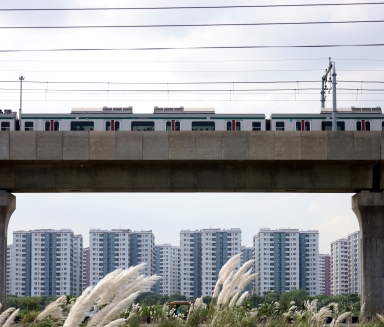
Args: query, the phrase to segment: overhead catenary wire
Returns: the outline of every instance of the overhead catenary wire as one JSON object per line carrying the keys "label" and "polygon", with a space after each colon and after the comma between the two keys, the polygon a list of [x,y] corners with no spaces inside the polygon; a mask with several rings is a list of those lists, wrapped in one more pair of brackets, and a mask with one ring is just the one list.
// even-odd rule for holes
{"label": "overhead catenary wire", "polygon": [[[250,69],[248,70],[23,70],[23,72],[36,73],[243,73],[266,72],[304,72],[325,71],[322,69]],[[380,72],[384,71],[384,69],[338,69],[338,71],[353,72]],[[21,69],[0,69],[0,72],[19,72]]]}
{"label": "overhead catenary wire", "polygon": [[280,4],[258,5],[231,5],[209,6],[173,6],[151,7],[105,7],[71,8],[0,8],[0,12],[3,11],[59,11],[95,11],[118,10],[175,10],[208,9],[231,9],[242,8],[246,9],[251,8],[274,8],[301,7],[313,7],[336,6],[355,6],[378,5],[383,5],[384,2],[349,2],[347,3],[323,3],[301,4]]}
{"label": "overhead catenary wire", "polygon": [[[94,84],[127,85],[191,85],[230,84],[286,84],[321,83],[321,79],[317,80],[277,80],[263,81],[259,80],[247,81],[192,81],[183,82],[185,81],[177,82],[129,82],[107,81],[48,81],[26,80],[22,83],[37,84]],[[384,81],[364,80],[338,80],[338,83],[360,83],[369,84],[384,83]],[[19,81],[15,80],[0,80],[0,83],[19,83]]]}
{"label": "overhead catenary wire", "polygon": [[86,52],[97,51],[107,51],[105,52],[114,51],[152,51],[187,50],[214,50],[221,49],[219,50],[228,49],[273,49],[304,48],[341,48],[348,47],[346,48],[357,47],[359,48],[364,47],[383,47],[384,43],[365,43],[361,44],[325,44],[303,45],[250,45],[228,46],[200,46],[178,47],[147,47],[125,48],[59,48],[37,49],[0,49],[0,53],[10,53],[33,52],[77,52],[82,51]]}
{"label": "overhead catenary wire", "polygon": [[344,21],[317,21],[295,22],[276,22],[242,23],[222,23],[190,24],[158,24],[136,25],[64,25],[30,26],[0,26],[0,29],[72,29],[115,28],[159,28],[194,27],[221,27],[244,26],[270,26],[303,25],[314,25],[337,24],[350,24],[373,23],[383,23],[384,20],[346,20]]}
{"label": "overhead catenary wire", "polygon": [[[217,63],[240,62],[274,62],[297,61],[318,61],[329,60],[328,56],[323,58],[295,58],[273,59],[246,59],[208,60],[50,60],[28,59],[0,59],[0,62],[28,62],[51,63]],[[384,59],[362,58],[334,58],[334,60],[341,61],[363,61],[384,62]]]}

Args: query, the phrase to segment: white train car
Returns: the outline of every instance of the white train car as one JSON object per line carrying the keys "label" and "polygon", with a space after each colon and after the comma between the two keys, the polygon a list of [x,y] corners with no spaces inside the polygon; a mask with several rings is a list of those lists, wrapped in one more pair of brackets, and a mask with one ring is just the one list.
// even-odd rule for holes
{"label": "white train car", "polygon": [[[327,108],[323,108],[320,114],[271,114],[271,131],[332,131],[332,109]],[[338,109],[337,114],[337,129],[340,131],[382,131],[384,126],[384,116],[380,107],[370,108],[362,108],[350,107],[352,108]]]}
{"label": "white train car", "polygon": [[16,130],[16,112],[12,112],[12,110],[8,109],[0,109],[0,131],[12,131]]}
{"label": "white train car", "polygon": [[22,114],[21,130],[28,131],[100,131],[213,131],[239,131],[243,130],[248,131],[262,131],[266,130],[265,114],[215,114],[215,110],[211,108],[163,108],[155,107],[153,114],[133,114],[132,107],[122,108],[109,108],[105,107],[101,109],[93,108],[76,108],[72,109],[71,114]]}

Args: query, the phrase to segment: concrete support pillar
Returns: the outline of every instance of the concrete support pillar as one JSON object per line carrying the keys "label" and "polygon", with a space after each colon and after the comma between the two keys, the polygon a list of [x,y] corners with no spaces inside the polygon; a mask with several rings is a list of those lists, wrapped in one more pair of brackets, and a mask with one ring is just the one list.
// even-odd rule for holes
{"label": "concrete support pillar", "polygon": [[10,218],[12,214],[16,208],[16,197],[13,195],[5,191],[0,191],[0,303],[2,303],[2,310],[4,310],[6,306],[6,295],[7,261],[7,238],[8,226]]}
{"label": "concrete support pillar", "polygon": [[366,304],[364,312],[367,318],[375,318],[377,313],[384,314],[384,223],[384,193],[372,193],[366,192],[357,194],[352,197],[352,208],[358,219],[360,227],[361,247],[361,302]]}

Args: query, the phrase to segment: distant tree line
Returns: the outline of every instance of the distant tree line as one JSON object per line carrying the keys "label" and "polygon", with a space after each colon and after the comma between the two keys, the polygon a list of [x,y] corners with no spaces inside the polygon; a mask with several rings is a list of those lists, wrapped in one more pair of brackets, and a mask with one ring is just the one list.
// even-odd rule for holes
{"label": "distant tree line", "polygon": [[[310,296],[306,290],[296,290],[294,289],[283,294],[276,292],[269,292],[261,296],[255,294],[250,296],[244,303],[251,308],[255,308],[264,303],[273,303],[278,302],[282,310],[288,310],[293,300],[300,310],[304,309],[304,301],[318,299],[318,307],[324,307],[331,303],[338,303],[340,309],[346,311],[350,311],[357,315],[360,311],[360,298],[357,294],[333,296],[320,295],[316,296]],[[41,311],[49,304],[58,298],[54,296],[38,296],[32,297],[8,295],[7,298],[7,307],[13,307],[31,311]],[[177,301],[194,301],[194,299],[188,299],[183,295],[179,294],[167,295],[160,295],[148,292],[139,295],[135,302],[141,304],[142,306],[163,305],[168,302]],[[209,296],[205,296],[203,299],[204,303],[209,304],[213,299]]]}

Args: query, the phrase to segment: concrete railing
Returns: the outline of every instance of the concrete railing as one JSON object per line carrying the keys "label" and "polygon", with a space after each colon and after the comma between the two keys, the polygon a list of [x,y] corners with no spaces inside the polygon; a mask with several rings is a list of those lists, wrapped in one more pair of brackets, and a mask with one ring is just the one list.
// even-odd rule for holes
{"label": "concrete railing", "polygon": [[26,132],[0,132],[0,162],[6,160],[28,161],[41,160],[141,160],[180,160],[184,161],[199,160],[205,161],[216,160],[240,160],[273,161],[286,160],[292,161],[310,160],[321,161],[325,160],[346,161],[360,160],[365,161],[381,161],[383,137],[380,132],[186,132]]}

